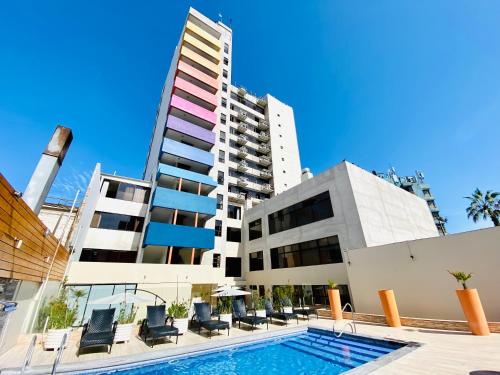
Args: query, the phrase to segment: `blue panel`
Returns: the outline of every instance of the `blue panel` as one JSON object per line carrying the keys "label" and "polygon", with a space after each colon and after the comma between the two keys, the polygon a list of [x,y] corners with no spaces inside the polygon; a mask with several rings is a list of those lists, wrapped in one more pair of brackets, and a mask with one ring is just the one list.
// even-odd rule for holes
{"label": "blue panel", "polygon": [[144,246],[171,246],[192,248],[213,249],[214,245],[215,231],[211,229],[169,224],[154,222],[150,222],[146,231],[144,242]]}
{"label": "blue panel", "polygon": [[212,153],[173,140],[168,138],[164,138],[162,146],[162,152],[174,155],[206,165],[213,166],[214,162],[214,157]]}
{"label": "blue panel", "polygon": [[152,201],[152,206],[168,208],[174,209],[178,209],[183,211],[196,212],[209,215],[214,216],[216,212],[216,199],[211,197],[204,196],[161,187],[157,187]]}
{"label": "blue panel", "polygon": [[201,183],[205,185],[211,186],[216,189],[217,185],[215,180],[208,176],[203,174],[190,171],[180,168],[160,163],[158,169],[158,173],[188,180]]}

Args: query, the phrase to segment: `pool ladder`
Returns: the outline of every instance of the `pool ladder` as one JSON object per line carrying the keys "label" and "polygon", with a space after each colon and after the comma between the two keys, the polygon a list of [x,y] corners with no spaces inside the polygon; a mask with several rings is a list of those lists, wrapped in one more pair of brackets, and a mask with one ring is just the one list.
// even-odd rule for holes
{"label": "pool ladder", "polygon": [[61,341],[61,343],[58,349],[56,357],[53,364],[51,375],[52,375],[56,374],[56,371],[61,359],[65,346],[67,339],[68,334],[66,333],[65,333]]}
{"label": "pool ladder", "polygon": [[339,332],[338,334],[336,333],[335,328],[335,320],[333,323],[333,333],[335,337],[340,338],[343,334],[348,326],[350,328],[352,332],[352,333],[356,333],[357,329],[355,319],[355,312],[353,307],[350,303],[346,303],[343,308],[342,311],[342,315],[348,306],[350,309],[352,321],[345,324]]}
{"label": "pool ladder", "polygon": [[24,359],[20,374],[23,375],[27,367],[30,365],[36,344],[37,339],[37,335],[34,335],[31,341]]}

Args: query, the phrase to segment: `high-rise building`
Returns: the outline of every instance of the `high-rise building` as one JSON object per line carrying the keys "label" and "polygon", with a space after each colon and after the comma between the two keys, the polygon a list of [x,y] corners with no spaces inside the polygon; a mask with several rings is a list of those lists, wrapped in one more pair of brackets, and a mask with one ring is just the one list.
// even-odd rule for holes
{"label": "high-rise building", "polygon": [[435,201],[435,198],[430,190],[430,186],[424,180],[424,174],[420,171],[415,171],[415,176],[398,176],[394,167],[392,167],[385,173],[373,171],[373,174],[413,194],[418,196],[426,201],[433,217],[436,226],[441,236],[447,234],[445,224],[447,220],[440,215],[440,211]]}

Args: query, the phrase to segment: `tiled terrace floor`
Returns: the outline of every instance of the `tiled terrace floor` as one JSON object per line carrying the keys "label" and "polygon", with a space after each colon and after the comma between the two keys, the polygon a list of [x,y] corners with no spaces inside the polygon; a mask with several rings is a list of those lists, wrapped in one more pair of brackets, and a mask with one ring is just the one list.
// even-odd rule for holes
{"label": "tiled terrace floor", "polygon": [[[463,374],[481,375],[473,371],[497,371],[500,375],[500,334],[493,334],[487,337],[480,337],[461,332],[444,331],[406,327],[398,328],[392,328],[364,323],[357,323],[359,333],[377,337],[419,342],[425,345],[376,371],[374,374]],[[63,364],[74,362],[92,361],[127,356],[145,352],[162,351],[167,355],[170,350],[177,346],[173,343],[166,342],[158,344],[153,348],[146,346],[139,338],[135,337],[128,343],[117,344],[113,346],[112,354],[101,352],[80,355],[76,357],[77,344],[80,336],[80,330],[73,332],[68,347],[65,351],[62,360]],[[19,344],[0,357],[0,368],[20,367],[27,348],[27,343]],[[41,344],[37,344],[32,362],[33,366],[52,363],[56,353],[42,350]],[[191,331],[180,337],[178,346],[184,346],[205,343],[210,340],[204,335],[206,331],[202,331],[203,337]],[[332,329],[332,320],[321,318],[317,320],[312,318],[309,325]],[[243,329],[243,324],[241,329],[233,327],[229,336],[233,338],[253,334],[249,329]],[[221,331],[220,336],[214,335],[210,341],[217,342],[227,339],[227,334]],[[277,332],[285,327],[277,324],[269,324],[269,330]],[[307,325],[308,321],[301,321],[300,325]],[[255,332],[262,332],[266,328],[259,328]],[[289,327],[297,325],[293,323]]]}

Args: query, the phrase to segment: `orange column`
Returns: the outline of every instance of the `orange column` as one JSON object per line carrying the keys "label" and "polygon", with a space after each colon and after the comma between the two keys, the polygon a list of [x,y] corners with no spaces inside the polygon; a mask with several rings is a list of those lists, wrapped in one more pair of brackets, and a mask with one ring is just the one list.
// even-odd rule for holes
{"label": "orange column", "polygon": [[465,316],[468,322],[471,332],[475,335],[486,336],[490,334],[489,328],[481,302],[479,296],[477,289],[457,289],[456,292],[463,310]]}
{"label": "orange column", "polygon": [[393,290],[379,290],[378,292],[384,312],[386,317],[387,323],[390,327],[400,327],[401,325],[399,314]]}
{"label": "orange column", "polygon": [[[167,264],[171,264],[171,260],[173,251],[173,246],[170,246],[169,248],[168,255],[168,259]],[[178,210],[176,209],[175,209],[173,217],[172,224],[176,224],[178,214]],[[183,178],[179,178],[179,182],[177,190],[180,191],[181,191]]]}
{"label": "orange column", "polygon": [[[191,263],[192,266],[194,263],[195,252],[195,248],[192,248]],[[198,211],[195,215],[195,222],[194,226],[197,227],[198,223],[199,212],[198,214]],[[201,195],[201,183],[198,183],[198,188],[197,195]]]}

